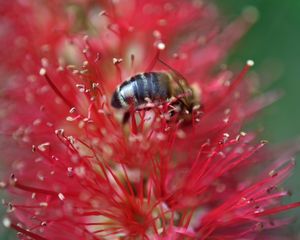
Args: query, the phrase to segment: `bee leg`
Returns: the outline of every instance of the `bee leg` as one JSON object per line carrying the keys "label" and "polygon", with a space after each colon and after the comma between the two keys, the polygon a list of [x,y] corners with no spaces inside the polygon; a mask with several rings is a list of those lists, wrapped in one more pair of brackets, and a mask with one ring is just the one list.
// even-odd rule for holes
{"label": "bee leg", "polygon": [[130,111],[126,111],[123,116],[122,123],[124,126],[127,122],[128,123],[130,116]]}

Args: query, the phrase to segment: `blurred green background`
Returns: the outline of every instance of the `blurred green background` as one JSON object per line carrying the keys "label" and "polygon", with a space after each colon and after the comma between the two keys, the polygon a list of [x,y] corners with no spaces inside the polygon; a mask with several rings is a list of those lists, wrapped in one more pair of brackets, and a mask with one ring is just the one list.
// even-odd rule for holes
{"label": "blurred green background", "polygon": [[[262,90],[278,89],[285,93],[282,98],[274,104],[265,109],[258,122],[264,127],[263,138],[268,140],[272,143],[277,143],[282,141],[300,136],[300,111],[298,108],[300,105],[300,66],[300,0],[215,0],[228,20],[233,20],[239,16],[244,8],[248,6],[252,6],[256,7],[259,13],[259,18],[257,22],[234,49],[230,58],[230,62],[240,61],[244,62],[248,59],[254,59],[256,64],[254,68],[266,82],[271,83]],[[300,165],[299,163],[293,175],[289,180],[286,185],[292,190],[293,194],[287,201],[300,201]],[[0,236],[1,240],[15,239],[15,235],[5,230],[4,235]],[[293,226],[293,230],[295,234],[299,232],[300,219]],[[292,214],[296,214],[300,217],[300,210],[294,210]],[[3,228],[1,223],[0,231],[1,233]],[[298,156],[298,161],[300,160],[300,156]]]}
{"label": "blurred green background", "polygon": [[252,6],[256,7],[259,13],[259,18],[257,22],[233,50],[233,53],[230,60],[237,60],[245,62],[249,58],[255,60],[255,66],[254,70],[261,74],[262,78],[266,75],[267,81],[274,76],[274,80],[266,90],[273,89],[278,89],[283,90],[284,94],[281,100],[277,102],[272,106],[265,110],[263,121],[264,120],[265,136],[277,142],[294,137],[299,136],[300,130],[300,110],[297,109],[300,102],[299,91],[300,79],[300,1],[296,0],[289,0],[285,1],[279,0],[244,0],[240,1],[234,0],[215,0],[221,7],[221,11],[223,11],[229,20],[237,18],[247,6]]}
{"label": "blurred green background", "polygon": [[[280,100],[265,109],[258,121],[258,124],[263,126],[264,130],[261,135],[272,143],[280,143],[286,140],[294,139],[300,143],[300,65],[300,0],[289,0],[285,1],[279,0],[215,0],[228,20],[233,20],[240,15],[243,10],[249,6],[254,6],[259,11],[259,17],[256,23],[234,49],[229,59],[229,62],[244,61],[252,58],[255,62],[254,70],[258,72],[262,80],[269,83],[262,89],[265,91],[278,89],[283,91],[283,95]],[[285,185],[294,194],[285,202],[300,201],[300,154],[298,154],[296,164],[296,169]],[[296,215],[298,219],[291,227],[290,232],[293,232],[294,239],[300,239],[300,208],[289,213],[289,215]]]}

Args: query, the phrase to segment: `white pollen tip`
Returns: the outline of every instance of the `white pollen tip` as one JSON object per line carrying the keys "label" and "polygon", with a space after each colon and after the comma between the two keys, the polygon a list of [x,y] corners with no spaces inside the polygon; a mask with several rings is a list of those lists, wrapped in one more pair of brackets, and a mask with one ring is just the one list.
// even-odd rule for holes
{"label": "white pollen tip", "polygon": [[124,59],[118,58],[113,58],[113,64],[115,65],[121,63],[123,60]]}
{"label": "white pollen tip", "polygon": [[45,68],[41,68],[39,72],[40,75],[43,76],[46,74],[46,69]]}
{"label": "white pollen tip", "polygon": [[4,226],[4,227],[9,228],[11,225],[11,220],[9,218],[5,217],[6,218],[3,218],[2,222]]}
{"label": "white pollen tip", "polygon": [[257,22],[258,18],[259,20],[259,14],[260,16],[258,9],[256,7],[252,6],[248,6],[243,10],[242,15],[246,21],[253,24],[253,23]]}
{"label": "white pollen tip", "polygon": [[164,50],[166,47],[166,45],[162,42],[161,42],[157,44],[157,48],[160,50]]}
{"label": "white pollen tip", "polygon": [[255,64],[253,60],[247,60],[247,65],[252,67],[253,65],[254,67],[254,63]]}
{"label": "white pollen tip", "polygon": [[98,16],[102,16],[106,15],[106,11],[100,11],[98,14]]}
{"label": "white pollen tip", "polygon": [[58,197],[62,202],[65,198],[65,197],[62,193],[60,193],[59,192]]}

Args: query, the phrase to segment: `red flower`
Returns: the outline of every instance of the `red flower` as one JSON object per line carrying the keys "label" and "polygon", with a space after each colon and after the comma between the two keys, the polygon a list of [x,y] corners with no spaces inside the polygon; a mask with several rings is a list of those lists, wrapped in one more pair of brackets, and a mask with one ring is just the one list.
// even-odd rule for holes
{"label": "red flower", "polygon": [[[217,9],[212,5],[194,1],[141,0],[137,1],[23,1],[3,2],[0,10],[3,17],[1,32],[6,37],[1,38],[1,71],[3,92],[1,130],[5,133],[12,132],[12,138],[3,139],[3,153],[11,175],[0,184],[10,193],[11,200],[4,203],[8,210],[8,216],[3,219],[4,225],[16,229],[21,239],[183,239],[252,239],[268,234],[267,230],[280,227],[290,221],[276,218],[275,214],[299,206],[299,202],[282,206],[280,200],[289,193],[278,187],[290,173],[294,164],[290,159],[294,149],[278,154],[270,150],[261,150],[266,141],[257,142],[255,133],[241,133],[242,126],[257,111],[272,100],[274,95],[251,100],[251,81],[243,81],[253,62],[249,61],[239,74],[218,66],[230,48],[243,34],[251,24],[251,15],[245,15],[226,27],[220,26]],[[181,73],[193,90],[197,100],[190,112],[174,111],[183,96],[174,96],[146,109],[135,109],[131,107],[129,121],[122,124],[124,111],[113,109],[110,104],[111,97],[118,84],[137,73],[150,72],[172,72],[174,79]]]}

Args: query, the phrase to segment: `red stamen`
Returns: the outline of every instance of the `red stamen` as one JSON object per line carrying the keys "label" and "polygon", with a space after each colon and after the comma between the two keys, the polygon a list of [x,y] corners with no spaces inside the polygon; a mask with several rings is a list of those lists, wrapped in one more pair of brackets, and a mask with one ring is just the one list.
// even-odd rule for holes
{"label": "red stamen", "polygon": [[297,202],[289,204],[281,206],[280,206],[265,210],[263,212],[255,213],[254,216],[259,217],[271,215],[286,211],[294,208],[300,207],[300,202]]}
{"label": "red stamen", "polygon": [[11,224],[11,227],[15,229],[17,231],[35,240],[47,240],[47,238],[42,237],[34,233],[24,229],[15,224]]}
{"label": "red stamen", "polygon": [[47,73],[46,74],[46,70],[42,68],[40,71],[40,75],[44,76],[47,82],[52,89],[63,101],[70,109],[75,106],[70,102],[70,101],[65,98],[65,97],[59,90],[51,80]]}

